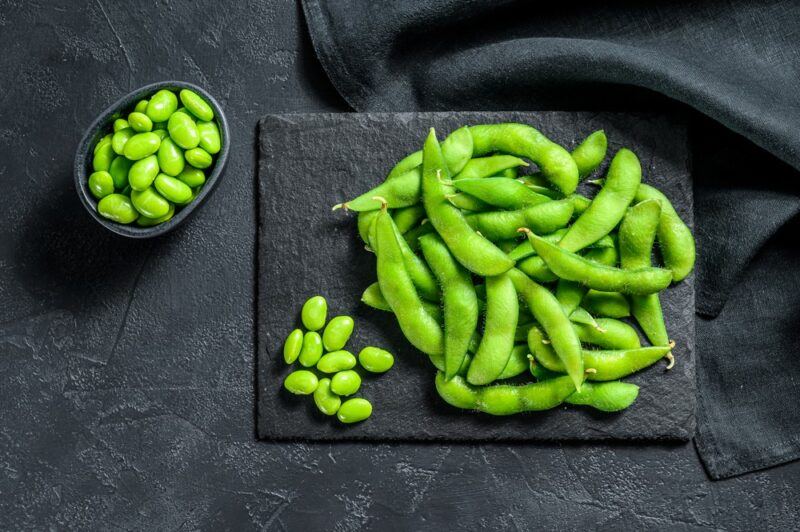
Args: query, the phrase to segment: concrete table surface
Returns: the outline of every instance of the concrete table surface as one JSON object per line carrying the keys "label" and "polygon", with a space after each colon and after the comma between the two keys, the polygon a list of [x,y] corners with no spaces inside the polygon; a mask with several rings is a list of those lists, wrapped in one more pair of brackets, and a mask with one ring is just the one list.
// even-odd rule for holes
{"label": "concrete table surface", "polygon": [[[709,482],[692,444],[564,444],[408,445],[265,443],[255,439],[253,302],[255,226],[256,123],[263,114],[296,111],[347,111],[315,60],[298,5],[291,1],[215,1],[1,0],[0,9],[0,217],[0,398],[0,527],[4,529],[289,529],[395,529],[494,528],[747,529],[766,520],[777,528],[795,528],[800,496],[800,462],[716,483]],[[198,215],[173,233],[154,241],[130,242],[106,232],[83,211],[72,185],[71,164],[81,133],[99,111],[122,94],[138,86],[161,79],[185,79],[205,86],[226,107],[233,134],[231,160],[220,187]]]}

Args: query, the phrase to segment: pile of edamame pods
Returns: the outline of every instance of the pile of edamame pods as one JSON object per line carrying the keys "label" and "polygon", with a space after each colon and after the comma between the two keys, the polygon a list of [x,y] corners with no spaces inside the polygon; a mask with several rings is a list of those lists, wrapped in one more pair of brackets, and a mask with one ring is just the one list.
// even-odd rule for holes
{"label": "pile of edamame pods", "polygon": [[212,107],[198,94],[188,89],[180,90],[179,94],[163,88],[149,98],[139,101],[127,116],[114,121],[110,132],[100,139],[94,148],[92,164],[94,172],[88,178],[89,191],[98,199],[97,210],[101,216],[122,224],[136,223],[143,227],[151,227],[165,222],[172,218],[176,209],[186,205],[194,199],[206,180],[204,171],[213,165],[214,157],[221,149],[221,138]]}
{"label": "pile of edamame pods", "polygon": [[[354,329],[354,320],[348,316],[335,316],[326,326],[327,302],[322,296],[313,296],[304,303],[301,313],[301,320],[307,332],[300,329],[293,330],[285,341],[283,351],[284,360],[289,366],[296,361],[306,369],[293,371],[284,379],[284,388],[294,395],[311,395],[319,411],[328,416],[336,415],[340,422],[348,424],[363,421],[372,414],[372,405],[367,399],[355,397],[342,401],[342,397],[351,396],[359,391],[362,382],[361,377],[355,369],[357,364],[370,373],[385,373],[394,365],[394,358],[388,351],[370,346],[362,349],[357,358],[350,352],[344,349]],[[331,376],[319,377],[317,373]]]}
{"label": "pile of edamame pods", "polygon": [[[399,161],[382,184],[334,208],[357,212],[359,235],[377,257],[377,280],[362,293],[363,303],[393,313],[408,342],[427,355],[437,371],[435,384],[440,397],[455,407],[502,415],[549,409],[564,404],[585,405],[603,411],[619,411],[633,404],[639,387],[618,380],[666,358],[670,369],[675,362],[658,293],[691,273],[695,258],[694,238],[665,195],[642,181],[641,165],[635,153],[623,148],[614,154],[596,195],[591,199],[575,192],[579,183],[600,167],[606,156],[608,142],[604,131],[593,132],[570,153],[531,126],[515,123],[462,126],[440,142],[432,128],[422,148]],[[663,267],[651,265],[652,250],[657,240]],[[638,331],[624,319],[631,316],[651,345],[642,347]]]}

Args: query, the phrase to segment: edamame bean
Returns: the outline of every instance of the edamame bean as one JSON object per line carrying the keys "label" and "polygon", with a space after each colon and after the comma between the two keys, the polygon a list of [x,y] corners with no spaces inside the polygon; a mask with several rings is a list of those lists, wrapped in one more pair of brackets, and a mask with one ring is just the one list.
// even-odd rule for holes
{"label": "edamame bean", "polygon": [[596,169],[602,162],[606,156],[607,148],[607,138],[603,130],[597,130],[587,137],[570,153],[578,168],[580,178],[583,179]]}
{"label": "edamame bean", "polygon": [[378,252],[377,268],[378,280],[381,292],[397,318],[401,329],[408,340],[418,349],[429,356],[438,369],[444,368],[443,351],[443,335],[441,327],[426,311],[403,262],[403,256],[394,224],[384,202],[376,220],[376,236]]}
{"label": "edamame bean", "polygon": [[575,386],[569,377],[559,377],[545,381],[518,386],[501,384],[486,386],[472,386],[464,379],[458,376],[446,381],[442,372],[438,372],[435,381],[437,392],[444,401],[457,408],[475,410],[493,415],[508,415],[525,412],[547,410],[558,406],[570,395],[575,391]]}
{"label": "edamame bean", "polygon": [[127,121],[131,128],[138,132],[147,132],[153,130],[153,123],[151,119],[145,114],[140,112],[133,112],[128,115]]}
{"label": "edamame bean", "polygon": [[169,202],[165,199],[151,186],[143,190],[131,190],[131,201],[138,212],[149,218],[159,218],[167,214],[170,206]]}
{"label": "edamame bean", "polygon": [[326,354],[321,357],[317,364],[317,369],[324,373],[336,373],[354,368],[356,364],[356,359],[354,355],[348,351],[344,350],[337,350]]}
{"label": "edamame bean", "polygon": [[[619,268],[602,265],[570,252],[559,245],[552,244],[530,232],[526,231],[534,249],[545,262],[551,271],[561,279],[578,282],[590,288],[603,291],[629,294],[644,295],[660,291],[669,286],[672,279],[671,271],[659,268],[647,267],[634,270],[624,270]],[[568,232],[564,239],[570,236]]]}
{"label": "edamame bean", "polygon": [[303,338],[303,331],[300,329],[294,329],[287,337],[284,343],[283,352],[284,361],[288,364],[294,363],[298,358],[302,348]]}
{"label": "edamame bean", "polygon": [[327,302],[324,297],[318,295],[310,298],[304,303],[301,312],[301,319],[305,327],[311,331],[316,331],[322,329],[325,324],[327,316]]}
{"label": "edamame bean", "polygon": [[498,175],[507,170],[519,167],[527,167],[528,163],[517,157],[509,155],[495,155],[493,156],[474,158],[468,161],[462,170],[455,175],[454,180],[484,178]]}
{"label": "edamame bean", "polygon": [[171,138],[166,137],[162,139],[157,156],[158,164],[162,172],[170,176],[178,176],[185,168],[185,162],[183,150],[175,144]]}
{"label": "edamame bean", "polygon": [[491,178],[453,180],[453,186],[457,189],[471,195],[486,203],[503,209],[514,210],[522,209],[551,201],[549,197],[539,194],[517,180],[500,177],[489,177]]}
{"label": "edamame bean", "polygon": [[112,126],[112,130],[115,132],[119,131],[126,128],[130,127],[130,125],[128,121],[127,120],[122,118],[117,118],[119,119],[115,119]]}
{"label": "edamame bean", "polygon": [[113,193],[115,188],[113,179],[109,172],[105,171],[97,171],[89,175],[88,182],[89,189],[97,199],[101,199],[106,196]]}
{"label": "edamame bean", "polygon": [[132,128],[128,127],[115,132],[112,137],[111,145],[114,152],[119,155],[124,155],[124,148],[127,143],[136,133]]}
{"label": "edamame bean", "polygon": [[212,121],[197,121],[197,127],[199,135],[199,147],[203,149],[210,154],[215,154],[219,152],[221,148],[221,136],[217,124]]}
{"label": "edamame bean", "polygon": [[467,381],[471,384],[476,385],[487,384],[493,381],[500,375],[507,364],[514,345],[514,338],[519,312],[517,295],[514,285],[508,275],[503,274],[486,278],[486,315],[483,335],[478,350],[472,360],[467,375]]}
{"label": "edamame bean", "polygon": [[551,233],[567,225],[572,215],[573,209],[572,203],[568,200],[552,201],[513,211],[494,211],[468,215],[466,219],[470,226],[479,232],[486,238],[492,241],[504,239],[512,239],[519,235],[518,228],[526,227],[538,234],[544,234]]}
{"label": "edamame bean", "polygon": [[119,190],[124,189],[128,184],[128,180],[129,172],[132,167],[133,162],[122,156],[116,156],[107,170],[112,177],[116,189]]}
{"label": "edamame bean", "polygon": [[291,373],[284,379],[284,386],[286,390],[295,395],[309,395],[315,392],[319,383],[317,376],[310,371],[304,370],[299,370]]}
{"label": "edamame bean", "polygon": [[501,152],[530,159],[538,165],[545,177],[559,189],[563,194],[568,195],[575,191],[578,183],[578,169],[575,162],[569,153],[562,147],[550,140],[533,127],[521,124],[510,123],[470,126],[474,146],[473,150],[474,156],[478,156],[497,152]]}
{"label": "edamame bean", "polygon": [[203,149],[198,147],[198,148],[189,149],[184,152],[184,156],[187,162],[196,168],[205,169],[212,165],[213,160],[210,154]]}
{"label": "edamame bean", "polygon": [[591,382],[586,382],[580,392],[574,392],[564,401],[569,404],[589,406],[598,410],[605,412],[617,412],[629,407],[638,398],[639,387],[634,384],[616,381],[595,383]]}
{"label": "edamame bean", "polygon": [[687,277],[692,270],[695,262],[696,254],[694,238],[689,228],[682,220],[667,197],[656,188],[642,183],[638,189],[635,197],[636,201],[642,201],[646,199],[657,199],[661,205],[661,213],[657,235],[660,251],[666,267],[672,271],[674,281],[678,282]]}
{"label": "edamame bean", "polygon": [[175,210],[174,205],[170,204],[168,212],[163,216],[159,218],[149,218],[144,216],[140,216],[137,220],[137,225],[144,227],[151,227],[165,222],[169,220],[173,217]]}
{"label": "edamame bean", "polygon": [[572,325],[555,296],[546,288],[532,281],[520,271],[516,269],[511,269],[509,275],[516,290],[524,299],[537,322],[544,328],[551,340],[558,358],[567,369],[567,373],[573,381],[575,388],[579,390],[584,378],[584,365],[580,341]]}
{"label": "edamame bean", "polygon": [[150,155],[133,163],[128,173],[128,182],[133,190],[141,191],[146,189],[152,185],[159,171],[158,158],[154,155]]}
{"label": "edamame bean", "polygon": [[112,146],[113,142],[102,144],[94,154],[92,166],[94,171],[108,171],[113,160],[114,156],[114,151]]}
{"label": "edamame bean", "polygon": [[106,144],[110,143],[113,135],[110,133],[100,139],[95,146],[93,150],[93,155],[97,153],[101,147],[102,147]]}
{"label": "edamame bean", "polygon": [[163,173],[159,173],[154,180],[154,185],[156,189],[164,198],[173,203],[181,205],[188,203],[193,197],[193,193],[190,187],[181,181]]}
{"label": "edamame bean", "polygon": [[325,328],[322,337],[323,344],[326,350],[331,351],[336,351],[344,347],[352,334],[354,326],[354,322],[352,318],[348,316],[335,316],[328,324]]}
{"label": "edamame bean", "polygon": [[420,245],[424,256],[441,286],[444,312],[444,361],[446,378],[452,378],[463,364],[470,341],[477,328],[479,309],[477,297],[470,273],[454,259],[441,237],[434,233],[420,237]]}
{"label": "edamame bean", "polygon": [[177,97],[171,90],[163,89],[156,92],[150,99],[145,112],[152,122],[162,122],[168,120],[173,113],[177,110],[178,103]]}
{"label": "edamame bean", "polygon": [[142,159],[157,152],[161,142],[160,138],[156,133],[150,132],[134,134],[124,145],[123,152],[124,156],[133,161]]}
{"label": "edamame bean", "polygon": [[630,306],[626,297],[617,292],[608,292],[593,290],[589,290],[584,297],[581,304],[585,309],[594,315],[618,319],[630,316]]}
{"label": "edamame bean", "polygon": [[372,406],[370,402],[362,398],[353,398],[342,403],[337,413],[337,417],[340,422],[348,424],[363,421],[370,417],[372,413]]}
{"label": "edamame bean", "polygon": [[135,112],[144,113],[146,113],[147,107],[149,100],[145,99],[138,101],[134,109]]}
{"label": "edamame bean", "polygon": [[201,120],[206,121],[211,121],[214,117],[214,113],[211,107],[203,98],[193,91],[189,89],[182,89],[179,94],[181,102],[192,114]]}
{"label": "edamame bean", "polygon": [[473,140],[468,126],[463,126],[450,134],[443,142],[441,147],[443,154],[445,163],[451,175],[458,174],[464,167],[472,157],[473,151]]}
{"label": "edamame bean", "polygon": [[375,347],[368,346],[359,351],[358,360],[361,366],[366,370],[372,373],[385,373],[394,365],[394,358],[392,354],[385,350]]}
{"label": "edamame bean", "polygon": [[166,130],[162,129],[154,129],[153,131],[161,140],[163,145],[163,143],[164,139],[168,138],[168,133]]}
{"label": "edamame bean", "polygon": [[102,216],[113,221],[124,224],[130,224],[138,218],[139,214],[134,207],[131,201],[127,196],[117,193],[113,193],[104,197],[98,202],[97,209],[98,213]]}
{"label": "edamame bean", "polygon": [[[498,248],[488,240],[474,231],[460,211],[446,200],[446,196],[452,192],[452,188],[443,184],[442,178],[448,179],[450,175],[434,131],[432,128],[423,148],[423,177],[422,181],[423,201],[429,221],[441,236],[456,259],[469,270],[479,275],[489,276],[502,274],[513,266],[513,262]],[[385,296],[387,292],[382,287]]]}
{"label": "edamame bean", "polygon": [[204,172],[200,169],[191,167],[187,167],[177,175],[178,179],[185,183],[187,185],[192,188],[199,187],[205,183],[206,179]]}
{"label": "edamame bean", "polygon": [[357,392],[361,385],[361,379],[357,372],[350,370],[345,370],[335,374],[331,380],[330,390],[338,395],[343,396],[348,396]]}
{"label": "edamame bean", "polygon": [[529,354],[527,345],[515,345],[512,351],[507,363],[502,372],[498,375],[497,380],[509,379],[518,376],[527,370],[529,366],[528,356]]}
{"label": "edamame bean", "polygon": [[304,336],[301,351],[298,357],[298,360],[303,367],[312,367],[316,365],[322,356],[323,350],[321,338],[319,334],[315,331],[307,331]]}
{"label": "edamame bean", "polygon": [[192,149],[197,147],[199,143],[199,133],[196,124],[188,114],[177,112],[169,116],[168,125],[169,135],[179,147],[187,150]]}
{"label": "edamame bean", "polygon": [[637,192],[641,179],[641,165],[636,155],[632,151],[622,148],[612,159],[604,185],[583,214],[575,221],[559,244],[559,246],[570,252],[576,252],[593,243],[609,233],[621,220]]}
{"label": "edamame bean", "polygon": [[314,401],[318,409],[324,414],[330,416],[336,414],[341,405],[341,398],[330,390],[331,380],[327,378],[319,379],[318,385],[313,395]]}

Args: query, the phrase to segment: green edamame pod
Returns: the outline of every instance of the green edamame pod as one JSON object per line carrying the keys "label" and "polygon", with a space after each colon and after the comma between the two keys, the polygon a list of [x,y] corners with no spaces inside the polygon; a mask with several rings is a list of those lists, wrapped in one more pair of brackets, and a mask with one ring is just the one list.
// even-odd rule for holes
{"label": "green edamame pod", "polygon": [[174,205],[170,204],[169,209],[167,213],[161,217],[157,218],[150,218],[143,216],[139,216],[136,222],[138,226],[145,227],[151,227],[165,222],[171,219],[174,215],[175,209]]}
{"label": "green edamame pod", "polygon": [[464,126],[449,134],[442,143],[441,147],[446,165],[452,175],[458,174],[471,159],[473,152],[473,140],[468,126]]}
{"label": "green edamame pod", "polygon": [[108,171],[113,160],[115,152],[113,149],[113,139],[112,142],[101,144],[93,156],[93,160],[92,167],[94,171]]}
{"label": "green edamame pod", "polygon": [[495,380],[500,375],[507,364],[514,345],[514,338],[519,313],[517,293],[511,280],[507,274],[500,275],[486,278],[486,315],[483,335],[477,351],[471,362],[467,375],[467,382],[476,385],[487,384]]}
{"label": "green edamame pod", "polygon": [[384,373],[390,369],[394,363],[394,358],[392,354],[385,350],[375,347],[365,347],[360,352],[358,356],[358,361],[364,369],[372,373]]}
{"label": "green edamame pod", "polygon": [[544,262],[542,258],[538,256],[531,256],[521,260],[517,264],[517,268],[522,272],[533,280],[539,283],[546,283],[556,281],[557,278]]}
{"label": "green edamame pod", "polygon": [[195,123],[188,114],[175,112],[169,118],[167,127],[170,136],[177,145],[182,148],[188,150],[196,148],[199,143],[199,132]]}
{"label": "green edamame pod", "polygon": [[575,191],[578,183],[578,169],[575,162],[569,153],[562,147],[550,140],[537,130],[527,125],[510,123],[473,126],[470,129],[474,145],[473,150],[474,156],[478,156],[496,152],[502,152],[530,159],[538,165],[545,177],[557,187],[563,194],[568,195]]}
{"label": "green edamame pod", "polygon": [[447,201],[455,207],[464,211],[474,212],[474,213],[487,211],[491,209],[490,205],[474,196],[464,193],[453,193],[446,196]]}
{"label": "green edamame pod", "polygon": [[113,193],[115,188],[113,178],[108,171],[97,171],[89,175],[88,182],[88,187],[95,198],[100,199],[108,195]]}
{"label": "green edamame pod", "polygon": [[152,132],[145,132],[143,133],[138,133],[129,138],[127,142],[124,144],[123,155],[132,161],[136,161],[144,158],[157,152],[161,142],[159,135]]}
{"label": "green edamame pod", "polygon": [[586,382],[580,392],[575,392],[564,401],[569,404],[588,406],[604,412],[617,412],[629,407],[638,398],[639,387],[634,384],[616,381],[595,383],[591,382]]}
{"label": "green edamame pod", "polygon": [[329,416],[336,414],[342,403],[341,398],[330,390],[331,379],[324,378],[319,380],[318,385],[313,394],[315,404],[322,413]]}
{"label": "green edamame pod", "polygon": [[116,130],[112,137],[111,144],[114,153],[118,155],[124,155],[124,148],[127,143],[136,133],[132,128],[128,127],[117,131]]}
{"label": "green edamame pod", "polygon": [[576,193],[569,196],[568,198],[573,205],[573,219],[583,214],[588,208],[593,201],[588,198]]}
{"label": "green edamame pod", "polygon": [[[552,244],[527,230],[527,235],[537,253],[544,261],[553,273],[562,279],[578,282],[590,288],[603,291],[629,294],[644,295],[660,291],[668,286],[672,279],[671,271],[659,268],[647,267],[634,270],[626,270],[600,264],[568,251],[561,246]],[[570,236],[568,232],[564,239]]]}
{"label": "green edamame pod", "polygon": [[529,365],[528,357],[529,351],[527,345],[516,345],[513,349],[506,365],[502,372],[498,375],[497,380],[509,379],[518,376],[527,370]]}
{"label": "green edamame pod", "polygon": [[358,233],[364,243],[368,246],[372,246],[375,244],[370,242],[370,230],[374,228],[374,223],[379,211],[377,210],[359,212],[357,218]]}
{"label": "green edamame pod", "polygon": [[501,384],[488,386],[472,386],[466,380],[457,376],[447,381],[442,372],[438,372],[435,381],[437,391],[444,401],[457,408],[475,410],[493,415],[509,415],[523,412],[548,410],[559,405],[570,395],[575,391],[575,386],[569,377],[561,377],[545,381],[518,386]]}
{"label": "green edamame pod", "polygon": [[587,137],[570,153],[578,168],[580,178],[583,179],[596,169],[602,162],[605,158],[607,150],[607,138],[603,130],[597,130]]}
{"label": "green edamame pod", "polygon": [[391,215],[399,232],[403,234],[415,227],[421,222],[425,215],[424,207],[420,204],[394,210]]}
{"label": "green edamame pod", "polygon": [[361,385],[361,379],[357,372],[350,370],[337,372],[331,379],[331,391],[341,396],[348,396],[357,392]]}
{"label": "green edamame pod", "polygon": [[595,345],[601,348],[614,350],[623,349],[633,349],[641,347],[640,339],[635,329],[625,322],[609,318],[595,318],[596,326],[589,324],[573,322],[572,324],[576,331],[581,342],[583,343]]}
{"label": "green edamame pod", "polygon": [[373,198],[378,197],[385,198],[390,208],[401,208],[418,204],[420,200],[421,168],[413,168],[405,173],[386,180],[382,184],[347,202],[334,206],[334,209],[341,208],[358,212],[373,211],[380,208],[380,202]]}
{"label": "green edamame pod", "polygon": [[[440,291],[436,279],[428,266],[410,247],[402,234],[392,222],[393,227],[395,228],[397,244],[400,247],[405,268],[412,280],[420,296],[429,301],[436,302],[440,301]],[[374,249],[375,253],[379,253],[378,249]]]}
{"label": "green edamame pod", "polygon": [[322,336],[323,344],[326,350],[331,351],[336,351],[341,349],[345,346],[353,331],[354,327],[354,320],[349,316],[336,316],[329,322],[325,328]]}
{"label": "green edamame pod", "polygon": [[144,190],[151,186],[159,172],[159,165],[157,155],[151,155],[133,163],[130,167],[128,174],[128,182],[133,190]]}
{"label": "green edamame pod", "polygon": [[[169,137],[163,138],[159,148],[157,156],[158,162],[161,172],[174,177],[179,175],[185,168],[185,162],[183,150]],[[197,185],[188,185],[192,187]],[[203,181],[205,180],[203,176]]]}
{"label": "green edamame pod", "polygon": [[303,340],[303,333],[301,329],[294,329],[287,337],[284,343],[283,352],[284,361],[288,364],[294,363],[297,359],[301,351]]}
{"label": "green edamame pod", "polygon": [[321,357],[317,363],[317,369],[324,373],[336,373],[354,368],[356,364],[356,359],[354,355],[348,351],[342,350],[338,350],[327,353]]}
{"label": "green edamame pod", "polygon": [[630,316],[630,306],[628,301],[625,296],[617,292],[608,292],[593,290],[589,290],[584,297],[581,304],[587,311],[596,316],[600,316],[612,318],[624,318]]}
{"label": "green edamame pod", "polygon": [[[661,217],[661,203],[653,198],[641,202],[630,208],[620,226],[619,235],[620,257],[622,269],[632,269],[650,266],[652,249]],[[664,323],[663,314],[658,293],[641,296],[635,295],[630,297],[631,311],[645,334],[653,345],[669,345],[669,337]]]}
{"label": "green edamame pod", "polygon": [[552,201],[513,211],[493,211],[467,215],[466,219],[470,226],[491,241],[514,238],[519,235],[518,229],[525,227],[538,234],[544,234],[551,233],[567,225],[572,215],[573,207],[569,200]]}
{"label": "green edamame pod", "polygon": [[370,417],[372,413],[372,406],[370,402],[362,398],[353,398],[343,402],[336,415],[340,422],[348,424],[362,421]]}
{"label": "green edamame pod", "polygon": [[314,373],[306,370],[299,370],[291,373],[284,379],[284,386],[286,390],[295,395],[310,395],[318,388],[318,379]]}
{"label": "green edamame pod", "polygon": [[514,210],[522,209],[551,201],[549,197],[539,194],[517,180],[500,177],[489,177],[489,178],[453,180],[453,185],[456,189],[477,198],[486,203],[503,209]]}
{"label": "green edamame pod", "polygon": [[503,177],[512,179],[516,179],[518,176],[518,169],[516,168],[508,168],[497,174],[496,175],[495,177]]}
{"label": "green edamame pod", "polygon": [[379,250],[377,264],[378,280],[382,294],[397,318],[401,329],[409,342],[423,352],[429,355],[437,368],[444,368],[443,354],[444,344],[442,331],[439,325],[426,311],[410,277],[405,268],[402,251],[397,239],[397,233],[393,222],[384,204],[376,220],[376,232],[377,246]]}
{"label": "green edamame pod", "polygon": [[170,203],[164,198],[151,186],[143,190],[132,190],[130,198],[134,206],[139,213],[149,218],[159,218],[167,214],[169,210]]}
{"label": "green edamame pod", "polygon": [[[516,261],[519,261],[523,259],[536,254],[529,240],[527,238],[521,242],[517,244],[515,248],[508,252],[509,258]],[[553,243],[558,243],[568,229],[566,228],[561,228],[551,233],[542,235],[541,237]]]}
{"label": "green edamame pod", "polygon": [[[449,179],[450,175],[434,131],[432,128],[423,148],[423,176],[422,180],[423,202],[429,221],[441,236],[456,259],[469,270],[479,275],[487,276],[498,275],[508,270],[514,264],[502,251],[488,240],[474,231],[459,210],[446,201],[446,196],[452,192],[452,188],[445,185],[441,179]],[[386,296],[386,290],[381,289]]]}
{"label": "green edamame pod", "polygon": [[[556,297],[562,305],[566,314],[569,316],[578,309],[581,302],[588,290],[585,286],[577,282],[559,279],[556,289]],[[607,239],[610,243],[610,247],[603,247],[591,249],[585,254],[585,259],[609,266],[615,266],[617,255],[613,240],[608,235],[601,240]]]}
{"label": "green edamame pod", "polygon": [[[544,328],[551,340],[558,357],[567,371],[574,384],[575,388],[579,390],[584,378],[584,362],[582,357],[580,340],[557,299],[548,289],[532,281],[517,269],[511,269],[509,274],[516,290],[524,299],[537,322]],[[537,329],[533,326],[531,330]]]}
{"label": "green edamame pod", "polygon": [[110,164],[108,171],[114,181],[114,185],[117,190],[125,189],[129,182],[129,173],[134,163],[123,156],[116,156]]}
{"label": "green edamame pod", "polygon": [[103,197],[98,203],[97,210],[100,215],[116,222],[124,224],[129,224],[136,220],[139,216],[139,214],[128,197],[121,194],[114,193]]}
{"label": "green edamame pod", "polygon": [[404,234],[404,238],[407,242],[410,248],[415,251],[419,250],[419,238],[427,234],[434,233],[435,231],[432,225],[431,225],[426,218],[420,225]]}
{"label": "green edamame pod", "polygon": [[303,367],[312,367],[316,365],[322,356],[323,349],[320,335],[315,331],[309,331],[304,334],[301,350],[298,359],[298,360]]}
{"label": "green edamame pod", "polygon": [[[391,308],[381,292],[379,283],[375,282],[367,287],[362,294],[361,301],[373,308],[384,311],[392,312]],[[441,306],[437,304],[422,300],[423,310],[438,323],[442,323],[443,319]]]}
{"label": "green edamame pod", "polygon": [[145,111],[146,115],[154,122],[162,122],[167,120],[178,109],[178,101],[176,96],[171,90],[163,89],[158,91],[150,98]]}
{"label": "green edamame pod", "polygon": [[444,314],[444,365],[447,378],[452,378],[463,364],[470,341],[477,328],[479,309],[477,297],[470,273],[454,259],[439,235],[434,233],[420,237],[420,245],[423,253],[434,274],[441,285]]}
{"label": "green edamame pod", "polygon": [[184,105],[186,109],[199,119],[205,121],[211,121],[214,117],[214,113],[211,107],[200,95],[189,89],[182,89],[179,94],[181,103]]}
{"label": "green edamame pod", "polygon": [[156,177],[153,184],[159,193],[170,202],[180,205],[188,203],[193,197],[193,193],[190,187],[181,181],[163,173],[159,173]]}
{"label": "green edamame pod", "polygon": [[576,252],[593,243],[609,233],[621,220],[637,192],[641,179],[641,165],[636,155],[632,151],[622,148],[613,158],[603,187],[582,215],[575,221],[559,244],[563,248],[570,252]]}
{"label": "green edamame pod", "polygon": [[667,197],[656,188],[642,183],[638,189],[635,197],[636,201],[643,201],[647,199],[657,199],[661,205],[661,214],[657,234],[660,251],[666,267],[672,271],[674,281],[678,282],[687,277],[692,270],[695,262],[696,254],[694,238],[689,228],[682,220]]}
{"label": "green edamame pod", "polygon": [[311,331],[317,331],[323,328],[325,324],[327,316],[327,302],[324,297],[319,295],[309,298],[304,304],[301,311],[301,319],[304,326]]}
{"label": "green edamame pod", "polygon": [[519,167],[527,167],[528,163],[517,157],[509,155],[493,155],[495,156],[480,157],[469,160],[462,170],[455,174],[454,180],[485,178],[498,175],[507,170]]}
{"label": "green edamame pod", "polygon": [[137,112],[133,112],[128,115],[127,121],[131,128],[138,132],[147,132],[153,130],[153,123],[149,117],[143,113]]}

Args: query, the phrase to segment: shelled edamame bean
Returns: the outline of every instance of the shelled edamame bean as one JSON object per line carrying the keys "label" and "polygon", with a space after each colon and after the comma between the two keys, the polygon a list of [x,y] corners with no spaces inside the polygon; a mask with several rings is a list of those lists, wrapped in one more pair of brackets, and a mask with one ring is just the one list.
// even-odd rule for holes
{"label": "shelled edamame bean", "polygon": [[[117,117],[93,148],[90,176],[87,185],[92,195],[98,200],[97,211],[103,217],[121,224],[135,223],[143,227],[151,227],[169,221],[177,211],[193,201],[206,181],[206,174],[210,173],[224,142],[212,106],[191,89],[162,89],[139,101],[129,109],[120,109]],[[179,109],[179,100],[184,106]]]}

